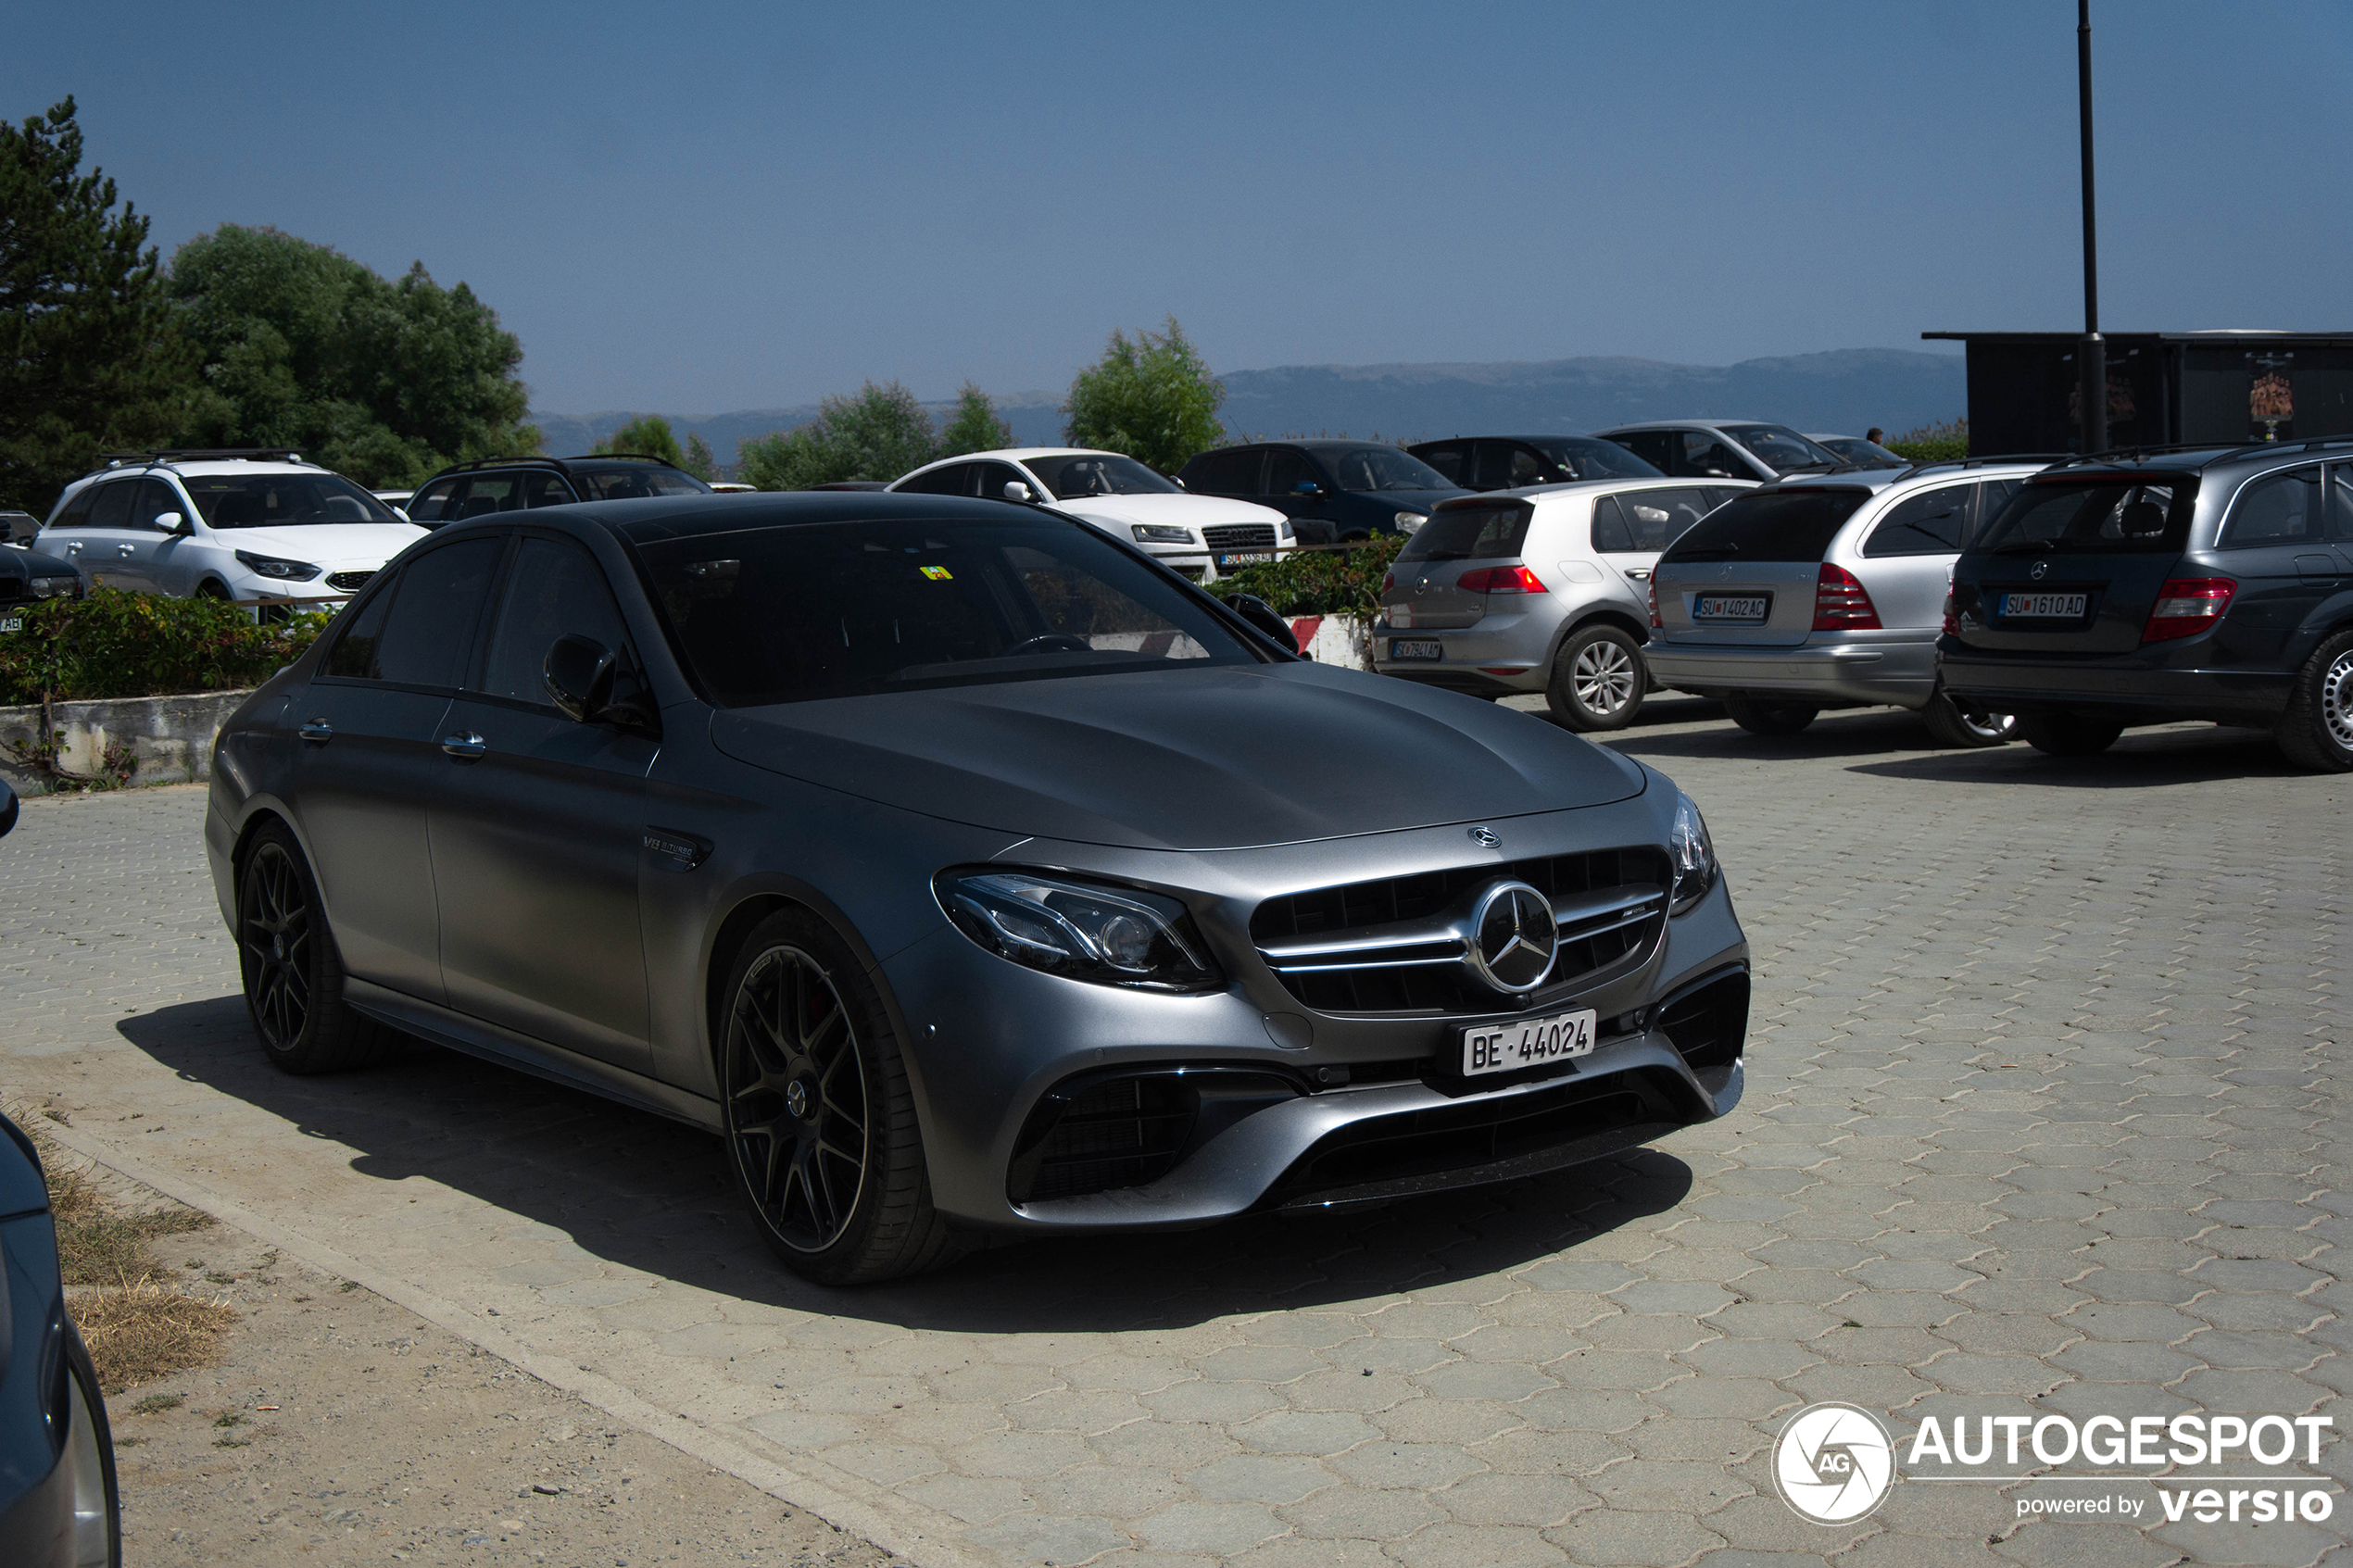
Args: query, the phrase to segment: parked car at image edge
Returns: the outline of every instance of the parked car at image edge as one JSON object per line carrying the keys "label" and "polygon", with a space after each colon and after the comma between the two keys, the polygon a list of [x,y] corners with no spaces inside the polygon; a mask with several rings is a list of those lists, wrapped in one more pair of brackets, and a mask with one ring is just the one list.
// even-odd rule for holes
{"label": "parked car at image edge", "polygon": [[659,495],[711,494],[711,486],[662,458],[629,454],[596,454],[567,458],[531,457],[480,460],[446,467],[416,490],[407,506],[410,521],[430,530],[475,516],[555,506]]}
{"label": "parked car at image edge", "polygon": [[0,548],[0,637],[22,630],[23,611],[31,604],[60,597],[78,599],[85,594],[81,574],[69,561],[22,547]]}
{"label": "parked car at image edge", "polygon": [[284,601],[297,608],[305,600],[339,598],[358,589],[389,558],[423,535],[362,487],[291,452],[258,450],[170,451],[123,457],[67,486],[37,537],[36,549],[80,567],[89,586],[186,597]]}
{"label": "parked car at image edge", "polygon": [[1785,426],[1755,420],[1678,420],[1635,422],[1594,433],[1626,447],[1667,475],[1678,477],[1745,479],[1765,482],[1796,473],[1825,470],[1843,465],[1847,460]]}
{"label": "parked car at image edge", "polygon": [[1755,734],[1783,735],[1804,729],[1823,709],[1890,704],[1920,712],[1935,740],[1951,747],[1999,745],[2015,733],[2012,714],[1944,689],[1938,684],[1936,646],[1952,566],[1966,540],[2042,464],[1987,461],[1858,470],[1788,481],[1751,491],[1680,537],[1660,558],[1650,579],[1652,637],[1644,657],[1660,684],[1723,700],[1733,721]]}
{"label": "parked car at image edge", "polygon": [[[404,554],[303,657],[239,706],[216,746],[205,842],[256,1029],[270,1060],[302,1073],[367,1060],[396,1028],[712,1129],[761,1233],[790,1268],[831,1284],[881,1279],[940,1263],[974,1236],[1194,1227],[1251,1211],[1349,1206],[1548,1171],[1726,1113],[1742,1093],[1748,951],[1697,808],[1655,771],[1505,708],[1306,660],[1126,544],[1055,512],[953,496],[833,493],[628,501],[470,520]],[[1299,791],[1289,777],[1302,756],[1354,782],[1347,792]]]}
{"label": "parked car at image edge", "polygon": [[1288,515],[1298,530],[1300,542],[1307,545],[1361,541],[1380,534],[1409,534],[1420,526],[1437,502],[1467,492],[1398,446],[1335,438],[1231,445],[1199,454],[1185,464],[1176,477],[1190,493],[1255,499]]}
{"label": "parked car at image edge", "polygon": [[2194,719],[2271,731],[2283,754],[2298,766],[2326,771],[2353,771],[2353,437],[2234,447],[2164,450],[2058,462],[2026,483],[1957,559],[1938,659],[1944,685],[1957,696],[2018,711],[2024,738],[2045,754],[2079,758],[2106,750],[2127,727]]}
{"label": "parked car at image edge", "polygon": [[1607,478],[1655,478],[1667,476],[1626,447],[1596,436],[1537,435],[1515,437],[1455,437],[1415,445],[1404,448],[1452,483],[1472,491],[1485,492]]}
{"label": "parked car at image edge", "polygon": [[1013,448],[962,455],[916,469],[887,486],[895,493],[956,495],[1046,505],[1083,520],[1132,545],[1199,582],[1293,552],[1298,541],[1290,521],[1279,510],[1227,497],[1194,495],[1130,457],[1103,451],[1070,448]]}
{"label": "parked car at image edge", "polygon": [[1632,722],[1650,685],[1642,650],[1648,633],[1647,581],[1660,551],[1707,513],[1750,487],[1748,482],[1719,481],[1708,485],[1657,479],[1591,482],[1458,498],[1440,503],[1399,555],[1381,588],[1381,616],[1371,632],[1375,669],[1382,673],[1491,698],[1542,691],[1554,716],[1579,731],[1615,730]]}

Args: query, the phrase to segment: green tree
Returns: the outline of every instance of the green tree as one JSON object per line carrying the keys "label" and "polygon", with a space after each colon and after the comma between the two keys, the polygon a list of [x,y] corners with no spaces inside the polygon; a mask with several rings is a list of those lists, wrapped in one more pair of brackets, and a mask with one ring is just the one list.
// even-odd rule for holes
{"label": "green tree", "polygon": [[648,414],[636,416],[615,431],[610,436],[596,444],[593,450],[600,454],[632,454],[660,458],[682,469],[686,466],[686,453],[682,450],[667,420],[661,416]]}
{"label": "green tree", "polygon": [[822,483],[861,479],[891,481],[932,459],[938,449],[929,416],[902,385],[894,381],[881,385],[867,382],[856,396],[833,395],[822,400],[819,418],[804,426],[744,441],[739,451],[738,478],[761,490],[799,490]]}
{"label": "green tree", "polygon": [[705,438],[698,432],[689,432],[684,461],[679,465],[696,477],[709,483],[716,477],[715,455]]}
{"label": "green tree", "polygon": [[989,397],[975,384],[967,381],[960,391],[953,414],[941,432],[936,457],[947,457],[1010,447],[1013,442],[1008,423],[999,416]]}
{"label": "green tree", "polygon": [[201,350],[201,382],[184,437],[192,445],[286,446],[368,484],[415,483],[446,463],[536,451],[539,433],[524,421],[528,395],[518,375],[522,345],[464,283],[444,290],[418,262],[396,283],[331,249],[277,231],[226,225],[179,248],[168,280],[183,332]]}
{"label": "green tree", "polygon": [[145,245],[150,221],[126,201],[117,212],[117,185],[97,168],[82,175],[82,139],[71,96],[16,127],[0,121],[0,503],[44,515],[66,482],[93,468],[106,449],[154,445],[174,436],[192,387],[193,368],[164,291],[156,250]]}
{"label": "green tree", "polygon": [[1065,436],[1071,445],[1125,453],[1163,472],[1171,474],[1191,458],[1221,442],[1224,432],[1216,417],[1226,393],[1171,314],[1159,333],[1140,330],[1133,339],[1115,330],[1101,361],[1078,373],[1061,409],[1065,417]]}

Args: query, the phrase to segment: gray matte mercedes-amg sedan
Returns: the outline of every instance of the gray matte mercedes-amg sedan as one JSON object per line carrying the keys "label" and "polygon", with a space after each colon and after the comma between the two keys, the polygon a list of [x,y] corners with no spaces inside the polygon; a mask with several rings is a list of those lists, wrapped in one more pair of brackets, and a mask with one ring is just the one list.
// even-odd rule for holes
{"label": "gray matte mercedes-amg sedan", "polygon": [[405,1032],[714,1130],[772,1246],[796,1272],[831,1284],[880,1280],[939,1263],[982,1235],[1196,1226],[1252,1210],[1351,1205],[1555,1170],[1729,1111],[1742,1093],[1748,951],[1697,809],[1659,773],[1536,719],[1467,696],[1303,661],[1248,619],[1085,523],[1031,507],[929,495],[808,494],[661,498],[496,515],[442,529],[383,570],[309,651],[244,702],[218,739],[206,836],[259,1041],[286,1071],[318,1073],[370,1060]]}

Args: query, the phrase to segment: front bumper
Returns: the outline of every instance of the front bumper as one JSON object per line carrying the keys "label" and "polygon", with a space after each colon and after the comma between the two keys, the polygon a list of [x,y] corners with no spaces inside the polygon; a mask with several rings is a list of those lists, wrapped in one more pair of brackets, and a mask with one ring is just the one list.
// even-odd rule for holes
{"label": "front bumper", "polygon": [[2293,671],[2256,668],[2208,669],[2196,667],[2199,646],[2158,645],[2131,653],[2084,659],[2058,659],[2037,654],[2007,654],[1974,648],[1952,636],[1937,644],[1938,666],[1948,692],[2002,710],[2032,715],[2067,713],[2139,725],[2197,720],[2231,724],[2271,727],[2285,709],[2295,679]]}
{"label": "front bumper", "polygon": [[1655,684],[1712,697],[1746,691],[1843,702],[1921,709],[1932,694],[1936,679],[1935,645],[1931,639],[1820,642],[1777,647],[1667,640],[1655,633],[1642,653]]}

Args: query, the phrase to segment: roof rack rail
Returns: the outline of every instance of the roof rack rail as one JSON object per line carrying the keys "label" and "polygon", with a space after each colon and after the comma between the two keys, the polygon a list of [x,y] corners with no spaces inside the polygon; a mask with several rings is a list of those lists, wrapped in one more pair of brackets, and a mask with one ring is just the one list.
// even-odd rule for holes
{"label": "roof rack rail", "polygon": [[510,467],[527,464],[540,464],[554,468],[560,468],[556,459],[535,455],[479,459],[449,464],[435,471],[435,476],[475,471],[483,469]]}
{"label": "roof rack rail", "polygon": [[101,457],[109,467],[139,463],[168,463],[181,461],[222,460],[304,461],[299,452],[292,449],[267,447],[243,447],[239,448],[176,448],[102,453]]}
{"label": "roof rack rail", "polygon": [[2256,441],[2234,443],[2217,441],[2142,445],[2072,456],[2053,467],[2071,466],[2111,461],[2140,461],[2150,456],[2182,452],[2208,451],[2216,453],[2215,460],[2245,454],[2282,453],[2316,450],[2353,445],[2353,434],[2306,439],[2300,442]]}
{"label": "roof rack rail", "polygon": [[2038,463],[2052,465],[2072,455],[2060,453],[2020,453],[1963,458],[1930,460],[1913,463],[1896,477],[1906,478],[1933,470],[1949,469],[1965,470],[1996,465]]}
{"label": "roof rack rail", "polygon": [[593,452],[563,459],[565,461],[585,461],[602,459],[620,459],[653,462],[678,471],[686,471],[668,459],[656,455],[621,452]]}

